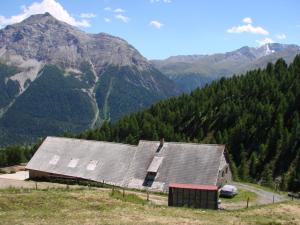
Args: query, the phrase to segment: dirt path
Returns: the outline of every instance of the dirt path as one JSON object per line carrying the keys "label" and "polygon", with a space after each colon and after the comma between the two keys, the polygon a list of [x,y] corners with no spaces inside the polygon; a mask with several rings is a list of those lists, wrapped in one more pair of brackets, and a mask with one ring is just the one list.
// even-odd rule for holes
{"label": "dirt path", "polygon": [[256,193],[258,197],[257,200],[257,204],[259,204],[260,205],[273,203],[273,199],[274,199],[274,203],[288,200],[288,197],[284,196],[274,192],[268,191],[259,188],[253,187],[255,186],[239,183],[234,183],[234,186],[235,184],[237,188],[242,189]]}
{"label": "dirt path", "polygon": [[[274,198],[274,203],[289,200],[288,196],[281,195],[278,193],[266,190],[262,188],[256,187],[253,185],[249,184],[237,183],[233,183],[238,189],[239,190],[243,190],[255,193],[257,196],[256,200],[250,199],[249,206],[263,205],[268,204],[272,204]],[[221,203],[221,207],[222,207],[227,210],[234,210],[244,208],[248,207],[247,206],[247,199],[244,199],[240,201],[227,202],[225,201]]]}
{"label": "dirt path", "polygon": [[29,178],[29,172],[27,171],[17,171],[16,173],[6,174],[0,174],[0,179],[2,178],[6,179],[21,180],[25,180]]}

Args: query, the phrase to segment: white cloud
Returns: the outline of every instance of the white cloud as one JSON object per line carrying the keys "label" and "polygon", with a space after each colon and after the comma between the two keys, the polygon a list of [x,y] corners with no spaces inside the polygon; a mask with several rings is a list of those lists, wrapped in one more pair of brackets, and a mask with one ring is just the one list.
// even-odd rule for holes
{"label": "white cloud", "polygon": [[242,33],[246,32],[256,34],[268,35],[270,33],[267,30],[259,26],[253,26],[252,23],[252,19],[249,17],[247,17],[243,19],[243,22],[246,24],[239,26],[235,26],[226,30],[228,31],[226,32],[231,33]]}
{"label": "white cloud", "polygon": [[104,17],[104,21],[108,23],[111,22],[111,19],[106,17]]}
{"label": "white cloud", "polygon": [[82,18],[87,18],[87,19],[91,18],[95,18],[96,16],[96,14],[92,13],[81,13],[80,16]]}
{"label": "white cloud", "polygon": [[274,43],[274,41],[270,38],[263,38],[265,39],[257,40],[255,41],[260,45],[264,45],[270,43]]}
{"label": "white cloud", "polygon": [[150,26],[152,26],[158,29],[160,29],[163,25],[161,22],[153,20],[153,21],[150,22]]}
{"label": "white cloud", "polygon": [[249,17],[247,17],[243,19],[243,22],[247,24],[251,24],[252,23],[252,19]]}
{"label": "white cloud", "polygon": [[122,21],[122,22],[127,23],[130,21],[130,18],[121,14],[117,14],[116,16],[115,14],[115,18]]}
{"label": "white cloud", "polygon": [[280,40],[286,39],[286,35],[283,33],[279,34],[278,35],[277,33],[276,38]]}
{"label": "white cloud", "polygon": [[245,25],[233,27],[227,30],[228,33],[240,33],[247,32],[257,34],[268,35],[269,33],[268,31],[261,27],[257,26],[257,27],[251,25],[253,24],[247,24]]}
{"label": "white cloud", "polygon": [[43,14],[47,12],[48,12],[52,15],[58,19],[74,26],[83,27],[89,27],[90,25],[89,21],[87,19],[77,20],[73,17],[65,10],[61,4],[60,4],[55,0],[43,0],[40,2],[34,2],[30,5],[28,7],[26,6],[22,6],[21,8],[22,12],[20,14],[9,17],[0,16],[0,26],[5,26],[11,24],[20,22],[32,15],[37,14]]}
{"label": "white cloud", "polygon": [[121,8],[118,8],[113,11],[116,13],[124,13],[125,11],[125,10]]}
{"label": "white cloud", "polygon": [[[124,15],[125,11],[124,9],[120,8],[114,8],[116,9],[109,7],[105,7],[104,10],[109,12],[110,16],[110,17],[114,17],[116,19],[121,21],[125,23],[128,23],[130,20],[130,18]],[[105,17],[104,20],[106,22],[111,22],[112,20],[111,18]]]}

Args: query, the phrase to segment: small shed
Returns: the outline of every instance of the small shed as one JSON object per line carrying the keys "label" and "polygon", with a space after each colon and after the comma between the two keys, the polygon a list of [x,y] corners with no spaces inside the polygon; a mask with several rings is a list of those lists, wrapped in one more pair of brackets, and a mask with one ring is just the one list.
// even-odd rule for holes
{"label": "small shed", "polygon": [[178,184],[174,183],[169,185],[168,207],[169,206],[184,206],[196,208],[217,209],[218,209],[218,187],[213,185],[206,185],[184,184]]}

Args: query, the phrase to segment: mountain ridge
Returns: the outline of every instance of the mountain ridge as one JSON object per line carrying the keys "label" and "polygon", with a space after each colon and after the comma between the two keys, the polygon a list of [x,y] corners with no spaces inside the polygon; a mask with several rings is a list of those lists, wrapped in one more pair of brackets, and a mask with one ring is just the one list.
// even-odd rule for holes
{"label": "mountain ridge", "polygon": [[[0,94],[4,98],[2,102],[0,96],[0,138],[5,142],[15,141],[12,134],[20,135],[21,142],[26,141],[27,133],[34,133],[33,138],[28,134],[28,140],[34,141],[33,139],[47,134],[56,135],[65,132],[79,132],[85,129],[96,126],[106,120],[115,120],[127,113],[142,109],[161,99],[180,94],[181,90],[176,84],[153,67],[146,58],[141,55],[137,50],[123,39],[105,33],[89,34],[55,18],[48,13],[32,16],[19,23],[7,26],[0,30],[0,62],[2,66],[0,72],[0,79],[3,89]],[[52,104],[54,110],[50,116],[39,106],[50,107],[46,104]],[[84,107],[87,111],[82,111],[74,109],[78,107]],[[80,115],[85,123],[81,123],[76,113]],[[52,82],[60,82],[65,86],[57,85]],[[47,123],[47,119],[52,118],[52,123]],[[109,90],[105,85],[110,85]],[[58,103],[63,104],[59,108]],[[48,115],[44,119],[43,115]]]}
{"label": "mountain ridge", "polygon": [[285,59],[289,64],[297,54],[300,54],[300,46],[275,43],[271,43],[256,48],[245,46],[233,51],[208,55],[186,55],[172,56],[164,60],[151,60],[153,65],[182,87],[186,91],[188,92],[200,86],[201,87],[214,80],[223,77],[232,76],[230,75],[244,73],[248,70],[262,68],[266,66],[270,62],[274,62],[278,59],[281,58]]}

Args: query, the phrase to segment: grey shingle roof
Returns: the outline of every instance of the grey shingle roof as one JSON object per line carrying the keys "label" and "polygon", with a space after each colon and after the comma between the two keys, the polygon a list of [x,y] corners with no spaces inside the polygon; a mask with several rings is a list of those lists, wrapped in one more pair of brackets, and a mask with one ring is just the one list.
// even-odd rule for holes
{"label": "grey shingle roof", "polygon": [[163,158],[161,165],[160,165],[154,182],[152,185],[152,189],[161,189],[166,191],[169,183],[203,184],[208,185],[216,185],[218,177],[219,168],[223,153],[226,146],[220,145],[194,144],[186,143],[176,143],[166,142],[161,150],[157,154],[156,151],[159,145],[159,142],[145,141],[140,141],[136,155],[136,160],[134,160],[131,166],[134,167],[135,174],[133,176],[134,179],[128,185],[132,187],[140,186],[147,174],[147,169],[152,160],[155,156]]}
{"label": "grey shingle roof", "polygon": [[144,141],[140,141],[138,146],[134,146],[121,144],[73,139],[66,138],[48,137],[43,143],[28,164],[26,168],[28,169],[81,178],[102,182],[103,180],[107,183],[133,188],[144,189],[143,184],[148,172],[157,172],[156,177],[150,189],[161,191],[167,191],[169,183],[181,183],[211,185],[216,185],[217,181],[220,164],[223,164],[223,157],[225,146],[221,145],[214,145],[165,142],[162,148],[157,152],[160,142]]}
{"label": "grey shingle roof", "polygon": [[[87,179],[97,181],[110,183],[121,186],[126,178],[127,173],[136,148],[135,146],[103,142],[74,139],[51,137],[47,137],[46,139],[35,154],[26,167],[28,169],[69,176]],[[73,168],[68,166],[72,159],[78,159],[77,165]],[[50,163],[51,159],[56,155],[60,158],[56,164],[54,165]],[[97,164],[94,170],[89,170],[88,166],[92,169],[92,161]]]}

